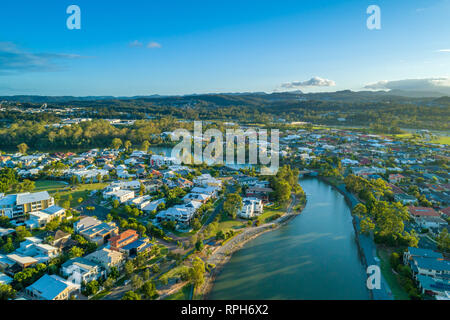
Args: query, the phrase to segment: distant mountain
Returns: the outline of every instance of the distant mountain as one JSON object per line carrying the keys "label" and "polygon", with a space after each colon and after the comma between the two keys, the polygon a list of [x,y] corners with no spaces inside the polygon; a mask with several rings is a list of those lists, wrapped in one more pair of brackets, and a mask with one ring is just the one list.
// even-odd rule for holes
{"label": "distant mountain", "polygon": [[387,93],[393,95],[406,97],[415,98],[424,98],[426,97],[437,98],[449,95],[450,93],[446,93],[434,91],[423,91],[403,90],[392,90]]}
{"label": "distant mountain", "polygon": [[36,96],[28,95],[6,96],[0,97],[0,101],[31,103],[41,104],[44,103],[53,103],[60,104],[80,102],[126,100],[150,100],[156,103],[168,103],[181,104],[197,101],[205,101],[215,103],[219,105],[246,104],[257,104],[266,102],[283,101],[307,100],[326,101],[357,102],[405,102],[414,103],[429,102],[434,98],[438,98],[450,95],[438,92],[424,91],[420,92],[405,90],[377,91],[355,91],[347,90],[332,92],[304,93],[299,90],[294,91],[266,93],[262,92],[213,93],[201,94],[179,95],[154,95],[126,97],[102,96],[87,96],[83,97],[67,96]]}

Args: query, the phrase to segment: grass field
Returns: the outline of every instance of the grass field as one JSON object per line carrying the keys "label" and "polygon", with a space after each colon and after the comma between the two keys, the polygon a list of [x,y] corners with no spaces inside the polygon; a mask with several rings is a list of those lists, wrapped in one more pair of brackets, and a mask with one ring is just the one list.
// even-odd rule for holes
{"label": "grass field", "polygon": [[258,219],[262,224],[265,223],[269,222],[273,219],[270,219],[275,215],[280,214],[284,214],[285,210],[279,209],[265,209],[264,213],[258,217]]}
{"label": "grass field", "polygon": [[177,292],[165,298],[164,300],[188,300],[192,289],[192,285],[191,284],[187,284],[181,289]]}
{"label": "grass field", "polygon": [[399,282],[398,276],[393,273],[389,260],[390,252],[384,249],[378,249],[377,252],[380,259],[381,271],[389,286],[396,300],[410,300],[408,293],[403,289]]}
{"label": "grass field", "polygon": [[[416,141],[420,141],[424,143],[430,143],[446,145],[450,145],[450,136],[439,136],[435,139],[430,141],[426,139],[419,139]],[[393,135],[393,137],[398,138],[408,139],[413,137],[413,134],[409,133],[405,133],[403,134],[399,134]]]}
{"label": "grass field", "polygon": [[409,138],[413,137],[413,134],[409,133],[404,133],[400,134],[395,134],[394,137],[399,138]]}
{"label": "grass field", "polygon": [[222,230],[224,233],[232,229],[235,230],[235,229],[239,229],[245,227],[246,223],[243,221],[236,220],[231,218],[225,212],[221,212],[220,216],[220,220],[217,231]]}
{"label": "grass field", "polygon": [[62,189],[69,186],[68,185],[67,183],[62,181],[44,180],[38,180],[36,181],[35,182],[35,187],[34,192],[47,191],[51,193]]}
{"label": "grass field", "polygon": [[160,279],[166,279],[175,278],[181,275],[181,274],[189,272],[189,267],[184,265],[180,265],[180,266],[174,268],[170,270],[161,276]]}
{"label": "grass field", "polygon": [[72,200],[70,200],[70,205],[71,207],[75,207],[79,205],[78,200],[80,197],[84,200],[86,200],[91,192],[91,191],[104,189],[108,184],[109,183],[95,183],[91,184],[78,185],[74,191],[64,191],[59,193],[60,195],[60,199],[59,204],[61,204],[65,201],[68,200],[70,195],[72,196]]}
{"label": "grass field", "polygon": [[441,136],[439,137],[438,138],[438,139],[431,141],[431,143],[435,143],[445,145],[450,145],[450,136]]}

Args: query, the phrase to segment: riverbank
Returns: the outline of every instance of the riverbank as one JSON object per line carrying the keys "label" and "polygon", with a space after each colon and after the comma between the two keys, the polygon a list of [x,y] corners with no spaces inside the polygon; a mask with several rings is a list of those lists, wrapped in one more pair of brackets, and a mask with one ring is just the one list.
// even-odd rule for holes
{"label": "riverbank", "polygon": [[203,300],[207,300],[213,288],[215,280],[226,264],[231,258],[233,254],[239,250],[248,242],[267,232],[277,229],[291,220],[300,214],[304,208],[305,204],[298,211],[293,211],[299,202],[299,198],[294,195],[284,215],[273,221],[260,226],[255,227],[245,230],[234,237],[221,246],[214,250],[207,260],[206,262],[215,266],[212,272],[205,275],[205,283],[199,288],[197,293]]}
{"label": "riverbank", "polygon": [[[362,233],[360,229],[360,219],[356,216],[352,214],[352,222],[354,229],[356,238],[355,238],[358,248],[361,260],[365,268],[372,265],[376,265],[381,268],[380,260],[377,254],[377,248],[372,238]],[[368,290],[372,300],[393,300],[392,292],[387,282],[381,273],[381,289]],[[345,199],[351,210],[359,203],[362,203],[354,195],[348,192],[344,184],[336,185],[332,183],[323,177],[317,177],[322,181],[333,187],[337,191],[344,196]]]}

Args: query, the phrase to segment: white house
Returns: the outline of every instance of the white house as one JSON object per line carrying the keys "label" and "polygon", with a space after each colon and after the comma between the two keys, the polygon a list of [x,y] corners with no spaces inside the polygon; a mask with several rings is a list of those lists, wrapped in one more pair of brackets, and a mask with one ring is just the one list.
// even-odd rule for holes
{"label": "white house", "polygon": [[115,200],[117,200],[121,203],[124,203],[136,197],[134,191],[130,190],[123,190],[114,188],[116,189],[116,190],[105,192],[103,192],[103,197],[108,199],[111,198]]}
{"label": "white house", "polygon": [[83,283],[83,282],[87,283],[100,278],[106,274],[102,269],[100,265],[90,260],[81,257],[77,257],[66,262],[62,266],[62,275],[73,280],[79,284]]}
{"label": "white house", "polygon": [[57,218],[63,217],[65,214],[65,209],[58,206],[52,206],[48,208],[38,211],[30,212],[29,214],[29,218],[25,223],[28,227],[32,229],[45,227],[49,222]]}
{"label": "white house", "polygon": [[242,208],[238,213],[239,216],[246,219],[249,219],[259,215],[263,213],[263,203],[261,199],[255,198],[243,198],[243,204]]}

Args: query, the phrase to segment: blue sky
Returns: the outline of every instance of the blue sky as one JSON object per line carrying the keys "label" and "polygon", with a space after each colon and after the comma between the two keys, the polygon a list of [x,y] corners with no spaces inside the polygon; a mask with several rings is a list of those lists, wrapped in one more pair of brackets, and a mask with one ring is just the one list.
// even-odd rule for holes
{"label": "blue sky", "polygon": [[[0,94],[74,95],[78,96],[97,95],[129,96],[136,95],[260,91],[271,92],[276,90],[299,89],[305,91],[361,90],[369,83],[373,89],[384,89],[395,84],[400,88],[406,83],[389,81],[411,79],[420,79],[420,84],[450,86],[450,0],[370,1],[359,0],[337,1],[314,0],[306,1],[229,0],[225,1],[154,1],[78,0],[32,1],[16,0],[0,3]],[[366,8],[374,3],[381,8],[381,30],[368,30],[366,26]],[[68,30],[66,26],[67,6],[77,4],[81,9],[81,30]]]}

